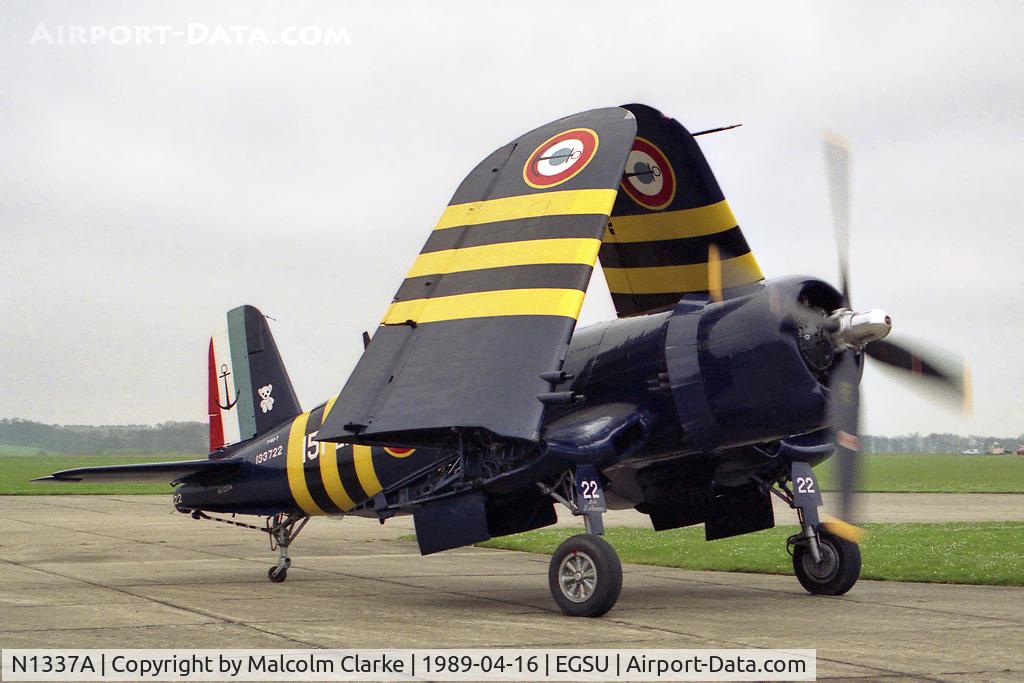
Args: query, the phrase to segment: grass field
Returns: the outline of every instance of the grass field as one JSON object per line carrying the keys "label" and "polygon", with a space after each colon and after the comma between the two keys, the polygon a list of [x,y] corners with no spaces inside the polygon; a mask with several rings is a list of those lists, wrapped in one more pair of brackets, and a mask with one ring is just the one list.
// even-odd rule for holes
{"label": "grass field", "polygon": [[[861,546],[863,563],[862,578],[901,581],[1024,586],[1024,522],[988,522],[984,523],[914,524],[866,524],[868,534]],[[785,549],[785,539],[799,530],[797,526],[785,526],[757,533],[710,542],[705,542],[703,527],[692,527],[660,532],[645,529],[610,528],[605,537],[615,548],[623,562],[703,570],[793,575],[791,560]],[[573,529],[547,529],[494,539],[479,545],[487,547],[551,554],[562,541],[578,531]]]}
{"label": "grass field", "polygon": [[[0,444],[0,457],[19,455],[37,455],[42,449],[34,448],[23,446],[3,444]],[[61,454],[60,452],[46,450],[42,452],[53,454]]]}
{"label": "grass field", "polygon": [[[875,492],[1024,493],[1024,457],[1011,455],[999,456],[925,455],[869,455],[864,458],[865,463],[862,490]],[[123,484],[28,484],[28,480],[63,469],[85,466],[202,458],[203,455],[182,456],[177,454],[157,455],[38,455],[38,449],[0,445],[0,494],[166,493],[170,488],[161,485]],[[833,459],[818,466],[816,470],[824,490],[834,490]]]}
{"label": "grass field", "polygon": [[[864,457],[864,468],[860,490],[871,492],[944,492],[967,493],[1024,493],[1024,456],[1009,455],[997,456],[970,455],[869,455]],[[816,467],[823,490],[835,490],[834,458]]]}
{"label": "grass field", "polygon": [[170,484],[101,484],[67,483],[56,484],[47,482],[31,483],[31,479],[48,475],[61,470],[79,467],[196,459],[205,456],[172,454],[144,455],[48,455],[25,454],[0,454],[0,495],[83,494],[135,494],[172,493]]}

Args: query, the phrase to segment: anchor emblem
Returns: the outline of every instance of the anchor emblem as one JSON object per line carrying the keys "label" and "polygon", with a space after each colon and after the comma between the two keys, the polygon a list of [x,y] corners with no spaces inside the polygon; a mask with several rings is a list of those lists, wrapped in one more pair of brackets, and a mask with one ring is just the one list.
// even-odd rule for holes
{"label": "anchor emblem", "polygon": [[227,364],[221,364],[221,373],[219,378],[223,380],[224,386],[224,397],[229,400],[227,405],[223,405],[218,402],[219,407],[223,410],[231,410],[237,402],[237,396],[232,400],[230,400],[230,390],[229,392],[227,377],[231,375],[231,373],[228,368]]}

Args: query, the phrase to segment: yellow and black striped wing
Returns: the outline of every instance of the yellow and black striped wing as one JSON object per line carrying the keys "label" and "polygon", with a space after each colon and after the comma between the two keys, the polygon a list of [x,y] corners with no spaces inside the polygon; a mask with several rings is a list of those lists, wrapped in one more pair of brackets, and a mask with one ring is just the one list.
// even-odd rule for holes
{"label": "yellow and black striped wing", "polygon": [[544,126],[495,151],[471,172],[457,190],[400,287],[379,328],[347,382],[320,433],[320,439],[422,447],[449,442],[452,427],[479,428],[505,438],[536,440],[544,409],[537,396],[551,389],[540,374],[560,370],[616,196],[626,158],[635,135],[635,118],[623,108],[608,108],[579,114]]}
{"label": "yellow and black striped wing", "polygon": [[621,187],[600,253],[600,260],[619,318],[666,309],[688,294],[706,294],[711,290],[738,288],[762,280],[763,275],[696,140],[680,123],[645,105],[625,105],[637,118],[637,134],[626,164]]}

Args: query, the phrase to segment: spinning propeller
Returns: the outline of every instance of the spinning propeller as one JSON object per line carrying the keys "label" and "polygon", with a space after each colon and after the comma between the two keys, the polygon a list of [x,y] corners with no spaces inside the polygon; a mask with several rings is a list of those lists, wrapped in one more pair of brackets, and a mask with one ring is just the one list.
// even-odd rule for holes
{"label": "spinning propeller", "polygon": [[[840,491],[840,518],[827,523],[832,532],[856,543],[862,535],[862,531],[848,522],[854,517],[853,500],[860,469],[860,356],[864,354],[910,378],[922,380],[928,390],[929,398],[951,401],[963,408],[969,408],[971,398],[970,379],[967,365],[950,355],[929,354],[905,344],[885,340],[891,329],[891,318],[883,311],[876,309],[858,313],[852,309],[849,279],[850,173],[851,157],[849,143],[839,135],[826,131],[823,138],[827,177],[839,265],[841,305],[831,313],[800,302],[780,302],[790,324],[798,334],[823,339],[833,360],[828,376],[829,399],[827,420],[834,434]],[[720,252],[716,246],[710,245],[708,256],[708,290],[712,301],[723,300]]]}
{"label": "spinning propeller", "polygon": [[[930,382],[929,398],[951,398],[962,406],[969,406],[970,390],[966,366],[960,361],[951,357],[926,354],[920,350],[884,339],[891,329],[891,319],[884,312],[875,310],[859,313],[852,311],[849,275],[850,177],[851,154],[848,141],[826,130],[823,137],[825,161],[839,265],[841,307],[818,323],[830,337],[838,357],[829,379],[829,422],[834,432],[840,493],[840,521],[830,522],[830,530],[855,541],[860,532],[847,522],[854,517],[853,499],[861,466],[859,430],[860,406],[858,356],[863,353],[890,368]],[[806,324],[812,315],[822,320],[820,312],[802,306],[793,313],[797,325]]]}

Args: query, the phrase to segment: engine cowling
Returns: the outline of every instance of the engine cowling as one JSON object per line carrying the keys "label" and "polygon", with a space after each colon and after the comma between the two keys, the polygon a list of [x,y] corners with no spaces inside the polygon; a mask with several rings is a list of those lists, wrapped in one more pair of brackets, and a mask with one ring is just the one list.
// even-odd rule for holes
{"label": "engine cowling", "polygon": [[787,313],[796,303],[821,311],[823,324],[826,313],[838,307],[842,296],[827,283],[810,277],[792,277],[764,282],[749,294],[719,302],[680,302],[668,322],[665,355],[670,384],[680,423],[690,441],[701,450],[708,451],[770,441],[819,429],[825,424],[828,374],[835,361],[835,350],[822,330],[812,325],[798,326]]}

